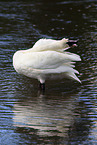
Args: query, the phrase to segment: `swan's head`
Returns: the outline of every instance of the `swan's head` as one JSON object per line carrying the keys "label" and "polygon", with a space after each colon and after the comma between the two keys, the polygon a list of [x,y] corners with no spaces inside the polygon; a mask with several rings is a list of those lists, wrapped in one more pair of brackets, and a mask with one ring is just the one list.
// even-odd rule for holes
{"label": "swan's head", "polygon": [[71,40],[63,38],[61,41],[63,46],[65,46],[66,49],[73,48],[73,47],[77,47],[77,44],[78,40]]}
{"label": "swan's head", "polygon": [[66,42],[69,46],[70,48],[75,47],[77,47],[77,44],[78,40],[68,40],[68,42]]}

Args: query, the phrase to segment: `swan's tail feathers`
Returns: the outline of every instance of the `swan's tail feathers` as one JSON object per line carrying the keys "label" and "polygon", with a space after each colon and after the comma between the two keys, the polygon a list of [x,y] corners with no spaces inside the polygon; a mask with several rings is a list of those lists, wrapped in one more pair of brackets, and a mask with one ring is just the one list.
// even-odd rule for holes
{"label": "swan's tail feathers", "polygon": [[81,59],[79,55],[75,54],[73,54],[74,60],[75,61],[81,61]]}
{"label": "swan's tail feathers", "polygon": [[72,62],[73,60],[73,62],[76,61],[81,61],[81,59],[79,55],[74,53],[66,52],[64,54],[65,59],[67,59]]}
{"label": "swan's tail feathers", "polygon": [[76,74],[72,72],[68,72],[67,75],[68,76],[72,78],[81,83],[80,79],[75,75]]}

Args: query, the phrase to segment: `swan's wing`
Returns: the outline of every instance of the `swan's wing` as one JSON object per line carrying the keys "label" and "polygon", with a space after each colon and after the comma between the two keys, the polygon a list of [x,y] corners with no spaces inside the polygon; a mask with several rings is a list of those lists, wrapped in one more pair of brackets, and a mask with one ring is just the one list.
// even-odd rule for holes
{"label": "swan's wing", "polygon": [[22,62],[25,66],[35,69],[49,69],[56,68],[62,65],[68,63],[66,64],[70,65],[70,62],[75,61],[81,61],[80,56],[72,53],[61,53],[54,51],[43,51],[41,52],[25,53],[23,54],[22,59],[23,62]]}
{"label": "swan's wing", "polygon": [[44,74],[58,74],[63,73],[68,77],[70,77],[76,80],[81,83],[81,82],[77,76],[76,77],[75,73],[78,74],[80,73],[76,70],[75,69],[74,70],[70,64],[69,65],[65,64],[67,65],[63,64],[65,65],[60,66],[55,69],[51,69],[41,70],[41,73]]}
{"label": "swan's wing", "polygon": [[62,40],[58,40],[46,39],[41,39],[37,41],[34,45],[32,49],[32,51],[38,51],[36,52],[48,50],[61,51],[66,48],[68,48],[68,43],[67,45],[68,39],[63,38]]}
{"label": "swan's wing", "polygon": [[[14,59],[13,64],[15,68],[18,73],[23,74],[29,77],[34,77],[39,79],[41,83],[45,81],[45,75],[51,74],[55,74],[64,73],[66,75],[71,77],[80,82],[80,81],[75,74],[76,72],[78,75],[78,71],[73,68],[74,66],[74,64],[72,64],[76,61],[80,61],[81,60],[79,55],[74,54],[70,53],[61,53],[54,51],[50,51],[34,52],[32,53],[31,51],[30,54],[27,50],[26,52],[22,51],[18,51],[14,56],[13,61]],[[18,58],[18,59],[15,58],[19,57]]]}

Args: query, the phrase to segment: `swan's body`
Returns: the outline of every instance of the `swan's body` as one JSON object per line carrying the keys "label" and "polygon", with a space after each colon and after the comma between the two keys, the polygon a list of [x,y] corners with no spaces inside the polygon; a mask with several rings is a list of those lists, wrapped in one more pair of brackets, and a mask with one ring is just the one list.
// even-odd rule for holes
{"label": "swan's body", "polygon": [[41,84],[45,83],[45,81],[47,78],[52,79],[58,77],[70,76],[71,77],[76,80],[80,82],[80,81],[75,74],[76,72],[78,75],[78,71],[74,69],[74,64],[72,64],[76,61],[81,61],[80,56],[76,54],[71,53],[64,51],[62,51],[68,49],[69,46],[68,43],[69,40],[64,38],[65,39],[59,40],[45,39],[41,39],[37,41],[33,47],[27,50],[20,50],[15,53],[13,57],[13,65],[15,69],[18,73],[22,74],[31,78],[35,78],[39,80]]}

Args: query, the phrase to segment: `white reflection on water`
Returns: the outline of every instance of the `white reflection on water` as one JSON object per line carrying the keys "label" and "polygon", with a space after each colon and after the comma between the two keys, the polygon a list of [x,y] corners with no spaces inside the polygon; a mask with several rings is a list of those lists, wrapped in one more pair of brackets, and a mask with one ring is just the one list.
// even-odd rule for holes
{"label": "white reflection on water", "polygon": [[[33,101],[29,100],[28,100],[25,102],[17,102],[14,106],[13,113],[14,111],[14,116],[13,120],[14,122],[14,126],[21,127],[27,127],[35,129],[39,129],[38,130],[37,134],[41,136],[57,136],[63,137],[61,136],[66,137],[68,136],[69,126],[71,126],[73,122],[73,118],[75,113],[73,113],[73,109],[75,108],[74,100],[73,99],[69,97],[68,99],[66,98],[67,99],[62,98],[58,100],[53,100],[55,99],[46,100],[44,97],[46,96],[41,96],[36,100],[33,99]],[[51,98],[54,98],[54,96],[51,96]]]}

